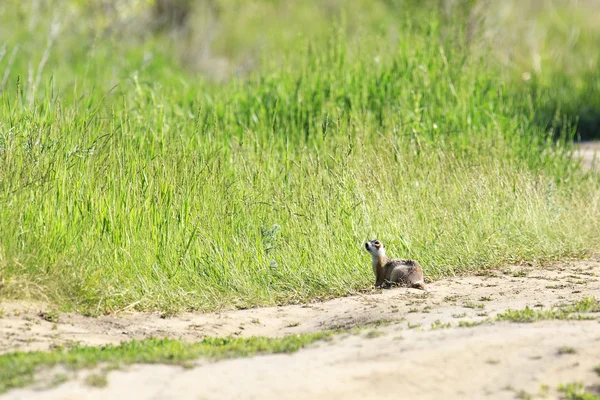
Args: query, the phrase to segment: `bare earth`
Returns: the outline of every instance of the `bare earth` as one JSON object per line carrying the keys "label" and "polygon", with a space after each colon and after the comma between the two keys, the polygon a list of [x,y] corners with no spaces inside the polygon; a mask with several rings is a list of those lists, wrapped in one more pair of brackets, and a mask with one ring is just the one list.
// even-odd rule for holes
{"label": "bare earth", "polygon": [[600,141],[591,141],[578,144],[574,153],[574,159],[578,160],[585,169],[592,170],[600,170]]}
{"label": "bare earth", "polygon": [[[397,288],[370,295],[342,298],[316,304],[232,311],[208,314],[188,313],[165,319],[154,313],[135,313],[89,318],[71,314],[61,314],[58,323],[45,321],[38,313],[49,309],[40,304],[2,304],[4,318],[0,319],[0,352],[45,349],[75,341],[84,344],[97,345],[153,336],[198,340],[206,336],[277,336],[359,325],[374,321],[393,320],[393,324],[368,329],[359,334],[336,337],[331,343],[318,343],[292,355],[274,355],[214,362],[200,361],[191,370],[172,366],[142,365],[108,373],[108,387],[100,389],[87,386],[82,382],[87,373],[81,371],[76,378],[57,387],[45,390],[25,389],[13,390],[0,399],[93,399],[116,398],[159,399],[322,399],[340,398],[361,399],[381,398],[510,399],[539,394],[545,384],[550,388],[546,398],[557,398],[556,388],[561,383],[582,381],[591,392],[600,392],[600,378],[592,369],[600,363],[600,321],[545,321],[527,324],[493,322],[467,328],[458,326],[459,321],[483,321],[511,308],[537,307],[544,309],[556,304],[574,301],[587,296],[598,297],[600,290],[600,259],[556,263],[542,269],[517,266],[476,276],[448,278],[430,284],[431,293],[427,296],[417,289]],[[566,346],[573,349],[573,354],[560,354],[559,349]],[[433,330],[432,325],[447,324],[451,326]]]}

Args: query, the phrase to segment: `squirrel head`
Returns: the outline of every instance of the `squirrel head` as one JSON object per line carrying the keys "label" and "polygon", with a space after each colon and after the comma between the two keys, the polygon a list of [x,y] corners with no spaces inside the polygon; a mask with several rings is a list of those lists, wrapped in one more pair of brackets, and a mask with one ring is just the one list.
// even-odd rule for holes
{"label": "squirrel head", "polygon": [[365,243],[365,247],[368,252],[374,257],[381,257],[385,256],[385,249],[383,243],[380,241],[375,239]]}

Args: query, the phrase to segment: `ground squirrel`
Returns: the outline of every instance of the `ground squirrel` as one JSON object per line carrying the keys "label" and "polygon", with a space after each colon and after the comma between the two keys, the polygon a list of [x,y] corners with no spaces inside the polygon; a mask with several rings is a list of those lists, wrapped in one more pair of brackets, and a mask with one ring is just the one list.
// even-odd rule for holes
{"label": "ground squirrel", "polygon": [[413,260],[399,259],[391,259],[386,256],[384,246],[382,242],[378,240],[371,240],[365,244],[366,250],[371,254],[372,258],[373,271],[376,278],[376,287],[382,287],[385,282],[386,288],[390,288],[393,283],[407,284],[411,287],[428,291],[424,284],[423,273],[422,269],[418,262]]}

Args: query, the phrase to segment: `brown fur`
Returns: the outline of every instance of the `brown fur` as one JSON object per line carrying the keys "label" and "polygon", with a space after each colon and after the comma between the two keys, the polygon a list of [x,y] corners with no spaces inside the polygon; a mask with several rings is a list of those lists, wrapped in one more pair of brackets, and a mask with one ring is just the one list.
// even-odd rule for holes
{"label": "brown fur", "polygon": [[[394,284],[400,284],[428,291],[424,283],[423,272],[422,268],[418,262],[414,260],[402,259],[391,259],[384,255],[382,255],[373,259],[373,271],[376,278],[375,287],[382,287],[385,282],[386,288],[390,288]],[[379,251],[383,245],[377,241],[372,241],[371,245]]]}
{"label": "brown fur", "polygon": [[390,259],[386,257],[380,257],[377,263],[376,272],[376,286],[380,287],[385,283],[388,288],[393,284],[402,284],[426,290],[423,281],[423,273],[422,268],[417,261],[413,260],[399,259]]}

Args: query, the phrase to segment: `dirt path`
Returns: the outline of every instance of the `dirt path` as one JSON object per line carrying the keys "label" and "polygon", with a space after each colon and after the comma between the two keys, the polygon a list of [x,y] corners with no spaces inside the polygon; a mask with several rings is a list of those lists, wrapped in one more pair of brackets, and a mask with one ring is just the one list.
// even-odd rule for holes
{"label": "dirt path", "polygon": [[[58,315],[58,322],[44,320],[55,317],[48,307],[41,304],[3,303],[4,316],[1,320],[0,353],[17,350],[46,350],[52,347],[77,342],[88,345],[114,344],[126,340],[153,337],[167,337],[188,340],[196,340],[208,336],[261,336],[278,337],[290,334],[315,332],[327,329],[351,327],[379,320],[402,320],[406,323],[429,325],[437,320],[457,322],[461,320],[480,321],[511,308],[522,308],[527,305],[548,307],[563,300],[574,300],[591,295],[600,295],[600,259],[580,262],[563,262],[540,269],[525,267],[511,267],[501,271],[490,271],[478,276],[447,278],[430,284],[431,293],[426,296],[422,290],[403,288],[384,290],[376,294],[340,298],[321,303],[231,311],[219,313],[183,313],[171,318],[162,318],[159,313],[124,313],[94,318],[68,313]],[[460,319],[452,317],[464,314]]]}
{"label": "dirt path", "polygon": [[[547,384],[552,391],[560,383],[583,381],[600,389],[600,379],[592,370],[600,362],[600,321],[548,321],[529,324],[495,323],[466,328],[458,327],[459,322],[483,321],[509,308],[520,309],[526,306],[544,308],[563,302],[571,302],[587,296],[600,297],[600,260],[557,263],[546,268],[513,267],[476,276],[451,278],[433,282],[429,296],[417,290],[401,288],[370,295],[342,298],[318,304],[233,311],[209,314],[184,314],[163,320],[158,314],[128,314],[91,318],[61,313],[57,323],[44,320],[38,314],[40,306],[3,303],[4,317],[1,321],[0,351],[45,349],[72,341],[95,345],[151,336],[163,336],[193,340],[208,336],[238,335],[247,337],[254,335],[277,336],[359,325],[372,321],[393,320],[393,324],[311,347],[292,355],[263,356],[212,363],[201,362],[191,370],[167,366],[135,366],[126,371],[116,371],[109,374],[109,386],[103,389],[92,389],[84,385],[81,378],[43,392],[28,389],[12,391],[2,397],[8,399],[125,398],[156,399],[171,398],[238,399],[363,398],[514,398],[521,389],[533,395]],[[573,347],[574,354],[559,354],[558,348]],[[443,329],[431,329],[435,326],[451,325]]]}
{"label": "dirt path", "polygon": [[[292,355],[274,355],[201,364],[192,369],[168,366],[135,366],[126,371],[111,372],[108,376],[109,386],[101,389],[87,387],[79,381],[72,381],[48,391],[18,390],[7,394],[4,399],[231,399],[502,399],[526,398],[541,391],[548,384],[550,399],[557,398],[555,389],[559,383],[583,381],[600,383],[590,367],[600,362],[600,329],[597,321],[582,322],[544,322],[522,325],[504,323],[499,325],[426,331],[407,330],[397,326],[389,326],[381,330],[381,336],[374,338],[352,336],[332,344],[321,344]],[[558,355],[558,349],[563,346],[573,346],[577,353]]]}
{"label": "dirt path", "polygon": [[576,150],[574,154],[574,158],[580,160],[580,161],[585,169],[591,169],[600,170],[600,141],[590,141],[581,143],[576,146]]}

